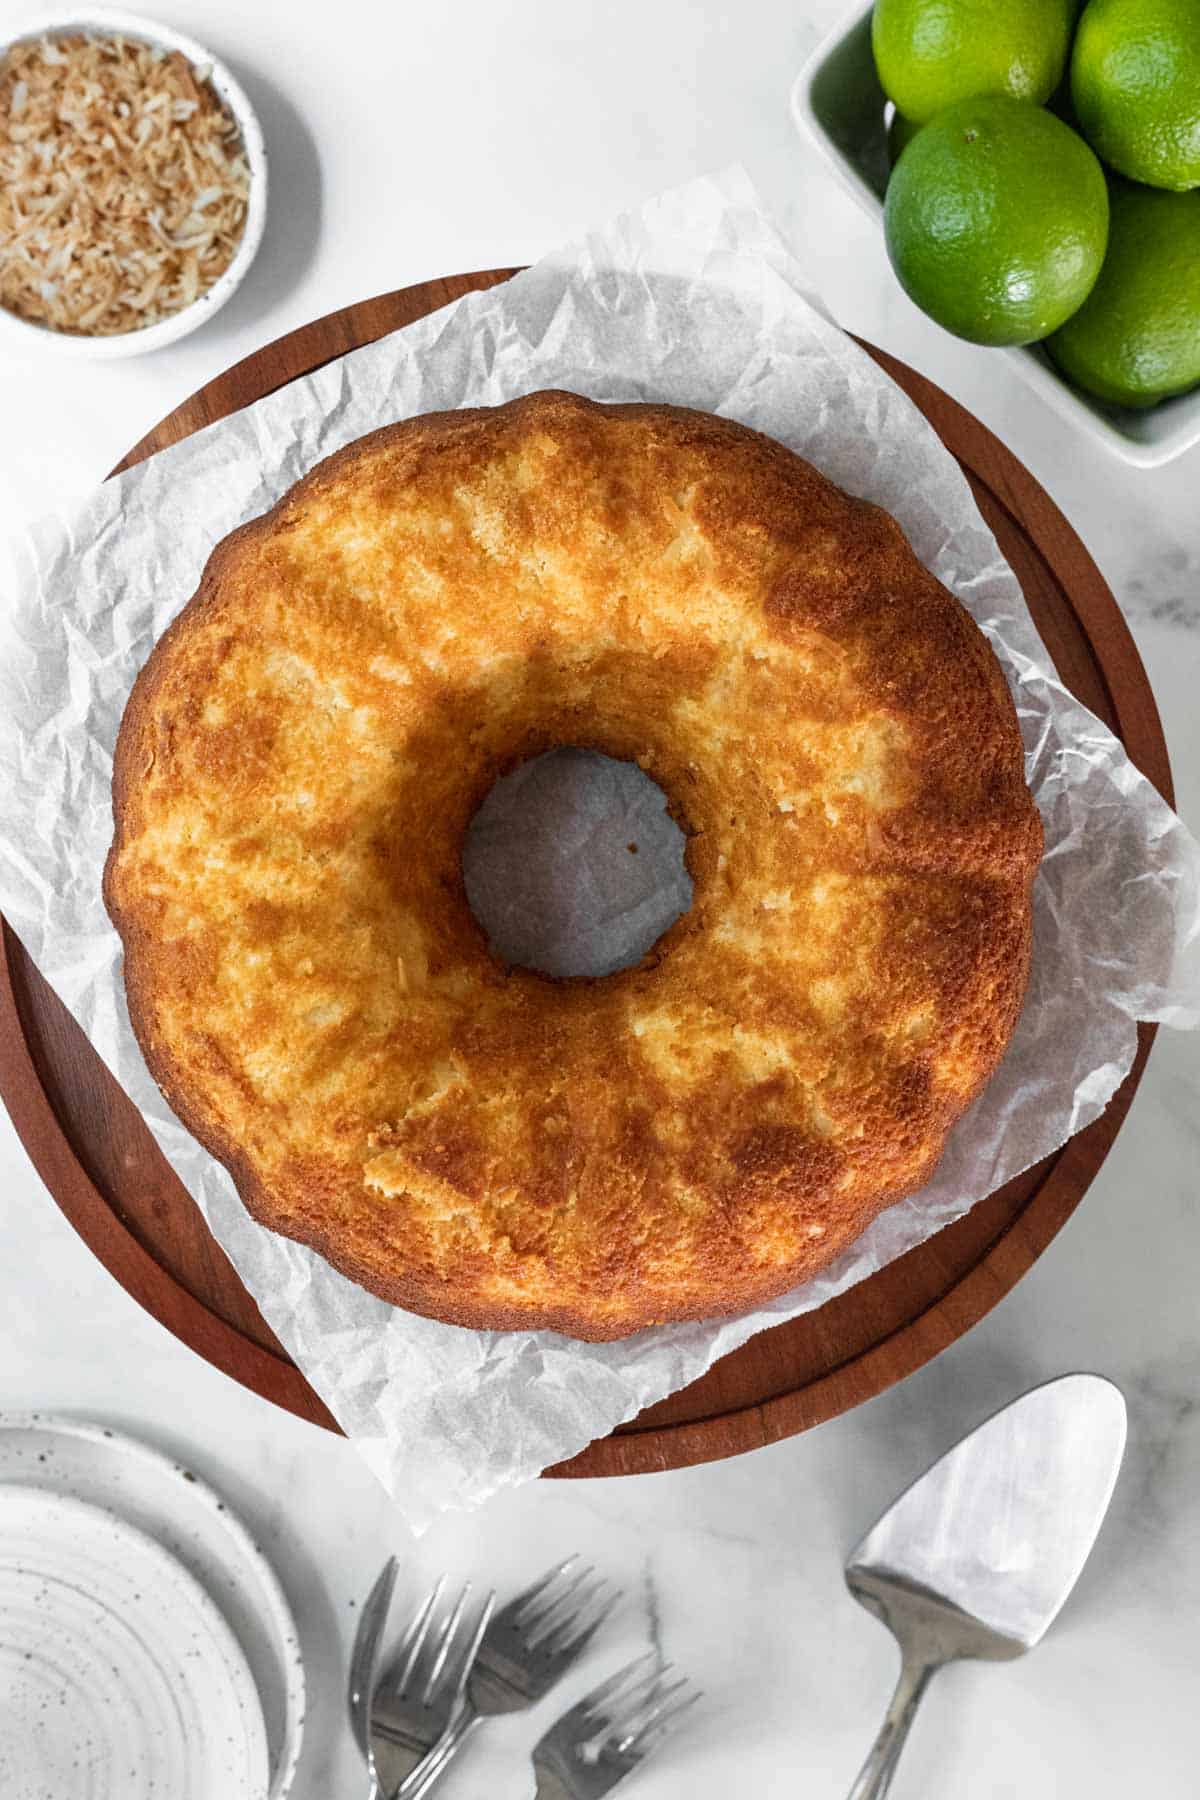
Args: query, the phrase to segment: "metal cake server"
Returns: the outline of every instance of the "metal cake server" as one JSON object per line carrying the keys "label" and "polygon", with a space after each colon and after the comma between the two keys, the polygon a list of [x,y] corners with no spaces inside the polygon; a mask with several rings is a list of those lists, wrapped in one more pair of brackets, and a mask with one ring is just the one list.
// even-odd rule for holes
{"label": "metal cake server", "polygon": [[900,1679],[880,1732],[848,1800],[880,1800],[887,1794],[917,1706],[935,1670],[954,1658],[1010,1659],[1037,1645],[1072,1590],[1094,1543],[1112,1495],[1126,1443],[1126,1407],[1116,1386],[1095,1375],[1073,1374],[1047,1383],[1018,1398],[950,1450],[895,1502],[851,1554],[844,1573],[851,1593],[893,1631],[902,1652]]}

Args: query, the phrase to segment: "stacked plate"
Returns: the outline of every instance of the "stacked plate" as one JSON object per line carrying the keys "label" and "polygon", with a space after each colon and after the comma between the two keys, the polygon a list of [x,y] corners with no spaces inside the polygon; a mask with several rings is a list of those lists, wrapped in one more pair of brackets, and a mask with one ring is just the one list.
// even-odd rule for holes
{"label": "stacked plate", "polygon": [[280,1800],[291,1784],[299,1752],[304,1706],[303,1670],[295,1625],[277,1578],[239,1520],[207,1484],[156,1451],[102,1426],[39,1414],[0,1415],[0,1794],[7,1800],[141,1800],[168,1795],[177,1800]]}

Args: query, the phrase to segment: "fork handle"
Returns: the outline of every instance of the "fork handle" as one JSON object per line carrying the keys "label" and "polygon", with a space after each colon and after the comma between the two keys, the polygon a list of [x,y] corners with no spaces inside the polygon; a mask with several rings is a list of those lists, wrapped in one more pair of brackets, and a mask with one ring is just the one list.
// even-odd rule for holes
{"label": "fork handle", "polygon": [[463,1709],[435,1747],[400,1785],[391,1800],[419,1800],[430,1791],[441,1777],[450,1761],[457,1754],[465,1740],[479,1722],[481,1715],[469,1705]]}
{"label": "fork handle", "polygon": [[883,1800],[891,1786],[896,1767],[919,1703],[940,1662],[905,1650],[898,1682],[879,1734],[848,1796],[848,1800]]}

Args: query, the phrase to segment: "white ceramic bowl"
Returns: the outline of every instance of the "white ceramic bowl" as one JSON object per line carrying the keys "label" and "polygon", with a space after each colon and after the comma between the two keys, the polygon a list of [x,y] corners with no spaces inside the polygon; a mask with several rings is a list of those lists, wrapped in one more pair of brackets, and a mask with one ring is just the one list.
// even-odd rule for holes
{"label": "white ceramic bowl", "polygon": [[13,347],[36,351],[42,348],[69,356],[109,360],[144,354],[178,340],[210,319],[238,288],[259,248],[265,223],[267,196],[267,161],[261,127],[245,93],[228,69],[192,38],[134,13],[103,7],[60,5],[23,14],[1,48],[32,36],[80,31],[128,36],[164,49],[178,51],[195,67],[208,67],[212,86],[238,125],[250,174],[247,214],[242,238],[231,263],[213,286],[188,306],[148,327],[113,336],[92,336],[62,332],[25,319],[0,306],[0,339]]}
{"label": "white ceramic bowl", "polygon": [[[885,97],[878,81],[870,41],[871,4],[859,5],[815,49],[797,76],[792,92],[792,112],[798,128],[811,135],[849,192],[882,225],[883,205],[889,169],[886,138]],[[1108,405],[1070,384],[1038,345],[1012,349],[980,349],[980,355],[999,356],[1055,410],[1128,464],[1145,468],[1163,465],[1200,443],[1200,389],[1164,402],[1145,412]]]}

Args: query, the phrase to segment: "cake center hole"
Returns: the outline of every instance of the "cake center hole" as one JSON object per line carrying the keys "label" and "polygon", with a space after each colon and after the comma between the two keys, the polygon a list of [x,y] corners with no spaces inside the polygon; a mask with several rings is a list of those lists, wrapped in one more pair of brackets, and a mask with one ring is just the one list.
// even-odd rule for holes
{"label": "cake center hole", "polygon": [[472,820],[463,843],[462,864],[468,902],[495,955],[505,963],[557,977],[599,977],[636,964],[692,902],[692,884],[685,867],[685,834],[667,812],[664,791],[636,765],[584,750],[565,746],[532,759],[497,781]]}

